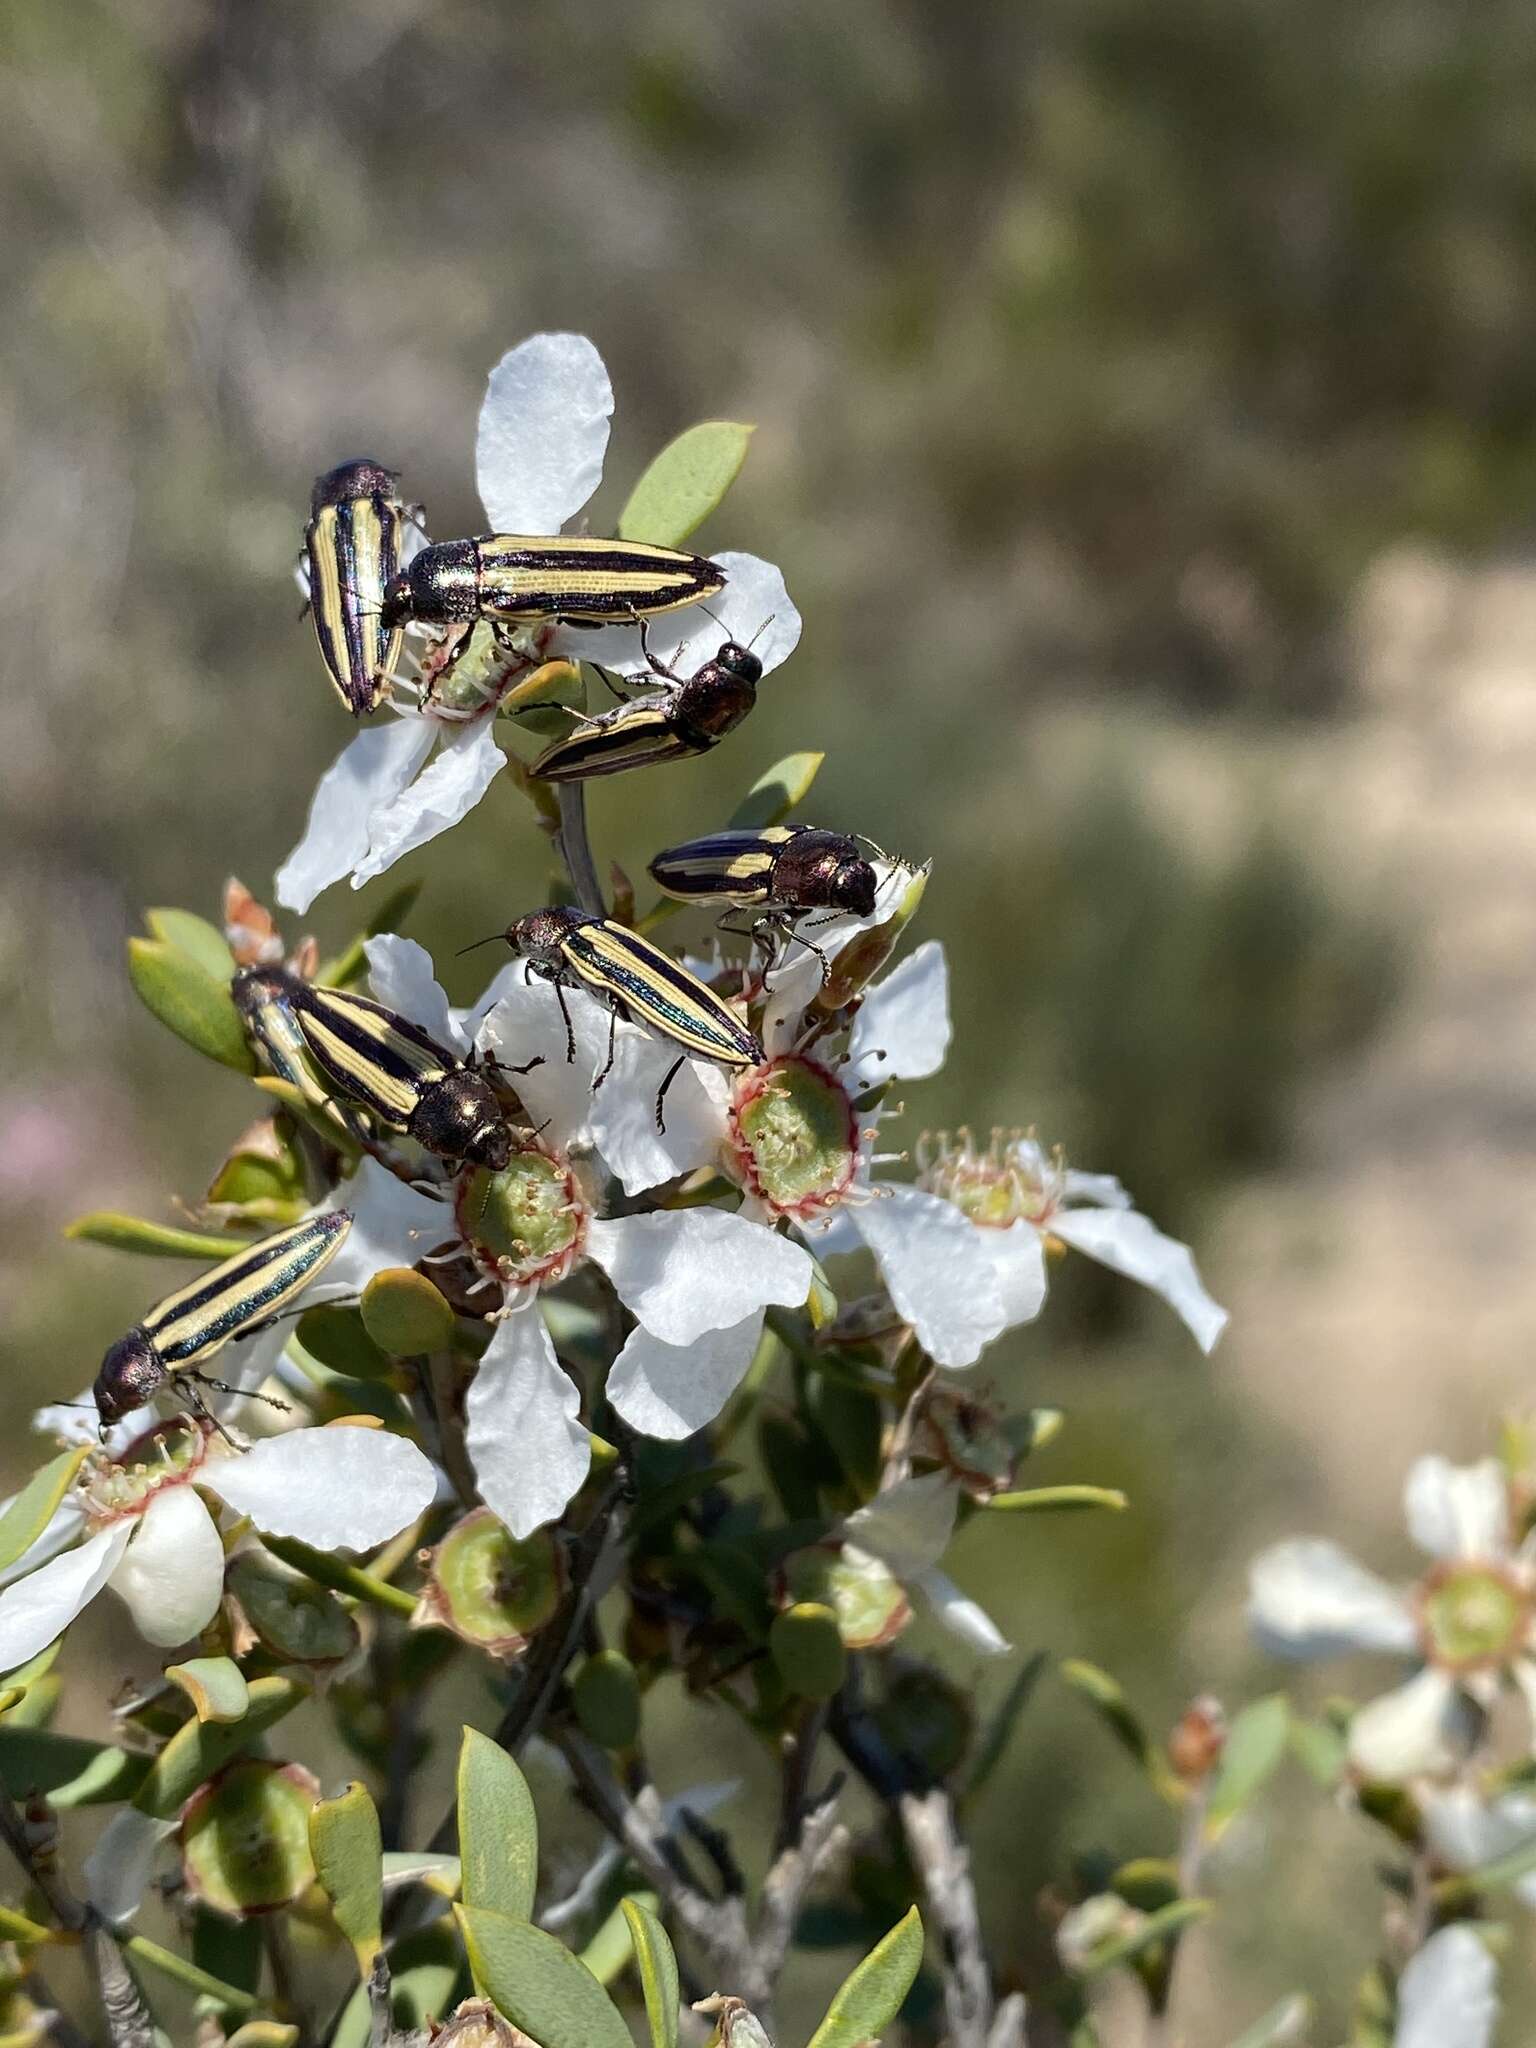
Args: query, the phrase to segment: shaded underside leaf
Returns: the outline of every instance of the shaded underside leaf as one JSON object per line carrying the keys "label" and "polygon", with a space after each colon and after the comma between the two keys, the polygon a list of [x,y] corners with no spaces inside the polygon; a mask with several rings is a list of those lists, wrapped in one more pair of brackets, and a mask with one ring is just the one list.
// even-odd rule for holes
{"label": "shaded underside leaf", "polygon": [[924,1934],[919,1912],[915,1906],[853,1970],[836,1993],[808,2048],[860,2048],[860,2044],[878,2040],[892,2024],[916,1977],[923,1956]]}
{"label": "shaded underside leaf", "polygon": [[454,1909],[462,1929],[476,1982],[504,2015],[544,2048],[633,2048],[626,2023],[593,1974],[557,1938],[527,1922],[485,1909],[461,1906]]}

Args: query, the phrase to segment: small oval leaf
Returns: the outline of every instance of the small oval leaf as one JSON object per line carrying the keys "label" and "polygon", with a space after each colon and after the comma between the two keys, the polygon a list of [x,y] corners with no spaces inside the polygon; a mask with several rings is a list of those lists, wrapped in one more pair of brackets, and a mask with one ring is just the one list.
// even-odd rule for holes
{"label": "small oval leaf", "polygon": [[0,1728],[0,1782],[19,1801],[40,1793],[59,1809],[123,1801],[134,1793],[148,1773],[150,1759],[115,1746],[97,1744],[85,1739],[16,1726],[14,1714]]}
{"label": "small oval leaf", "polygon": [[677,548],[717,508],[741,470],[755,429],[750,425],[727,421],[704,421],[684,431],[655,457],[636,484],[619,518],[618,537]]}
{"label": "small oval leaf", "polygon": [[678,2048],[679,2031],[680,1981],[676,1957],[663,1925],[652,1910],[631,1896],[620,1901],[629,1932],[640,1979],[653,2048]]}
{"label": "small oval leaf", "polygon": [[132,1803],[138,1810],[162,1819],[173,1819],[200,1785],[253,1745],[256,1739],[309,1696],[308,1688],[286,1677],[270,1676],[250,1681],[247,1715],[235,1724],[188,1722],[172,1736],[145,1776]]}
{"label": "small oval leaf", "polygon": [[318,1800],[309,1815],[310,1846],[318,1879],[330,1900],[335,1920],[354,1948],[360,1975],[366,1980],[382,1941],[382,1839],[378,1812],[364,1785],[354,1781],[337,1797]]}
{"label": "small oval leaf", "polygon": [[254,1059],[226,980],[222,983],[191,958],[162,940],[129,938],[129,978],[145,1006],[178,1037],[204,1055],[241,1073],[254,1073]]}
{"label": "small oval leaf", "polygon": [[232,952],[221,931],[207,920],[193,913],[178,908],[154,908],[145,912],[145,922],[154,938],[163,941],[185,955],[216,979],[228,982],[236,972],[236,965]]}
{"label": "small oval leaf", "polygon": [[1128,1507],[1128,1496],[1120,1490],[1083,1484],[1064,1484],[994,1495],[981,1504],[989,1510],[1008,1512],[1035,1512],[1067,1509],[1102,1508],[1121,1512]]}
{"label": "small oval leaf", "polygon": [[1278,1694],[1253,1702],[1236,1714],[1227,1730],[1217,1774],[1209,1796],[1206,1825],[1214,1833],[1219,1831],[1258,1794],[1280,1763],[1287,1749],[1290,1723],[1288,1701]]}
{"label": "small oval leaf", "polygon": [[88,1453],[88,1446],[79,1446],[59,1454],[33,1474],[0,1517],[0,1571],[7,1568],[23,1555],[44,1532]]}
{"label": "small oval leaf", "polygon": [[832,1999],[824,2019],[813,2036],[808,2048],[861,2048],[861,2044],[877,2041],[893,2022],[916,1976],[923,1957],[924,1933],[919,1913],[915,1906],[852,1971]]}
{"label": "small oval leaf", "polygon": [[476,1982],[507,2019],[545,2048],[634,2048],[628,2026],[595,1977],[557,1938],[525,1921],[482,1908],[455,1907]]}
{"label": "small oval leaf", "polygon": [[825,759],[823,752],[802,752],[788,755],[775,764],[750,787],[727,821],[730,829],[757,829],[781,822],[808,794]]}
{"label": "small oval leaf", "polygon": [[248,1236],[186,1230],[117,1212],[99,1211],[80,1216],[65,1227],[63,1235],[68,1239],[98,1244],[143,1255],[220,1261],[252,1241]]}
{"label": "small oval leaf", "polygon": [[440,1290],[428,1278],[410,1268],[398,1267],[377,1271],[368,1282],[361,1297],[360,1310],[363,1325],[369,1337],[383,1352],[400,1357],[420,1356],[448,1347],[455,1329],[455,1314]]}
{"label": "small oval leaf", "polygon": [[246,1677],[232,1660],[226,1657],[204,1657],[165,1667],[165,1676],[191,1699],[197,1721],[231,1724],[243,1719],[249,1707],[249,1689]]}
{"label": "small oval leaf", "polygon": [[[516,1920],[530,1920],[533,1911],[537,1876],[538,1845],[536,1816],[529,1788],[515,1762],[489,1736],[465,1727],[457,1772],[458,1822],[463,1895],[466,1905]],[[546,2048],[557,2048],[531,2029]]]}

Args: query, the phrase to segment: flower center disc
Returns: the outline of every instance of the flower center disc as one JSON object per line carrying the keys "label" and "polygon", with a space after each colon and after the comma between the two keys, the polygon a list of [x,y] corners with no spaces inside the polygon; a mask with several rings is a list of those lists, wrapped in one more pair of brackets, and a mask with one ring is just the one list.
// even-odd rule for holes
{"label": "flower center disc", "polygon": [[1459,1671],[1500,1666],[1524,1647],[1531,1619],[1530,1595],[1507,1573],[1494,1564],[1453,1562],[1435,1568],[1422,1583],[1419,1605],[1420,1632],[1426,1658],[1440,1667]]}
{"label": "flower center disc", "polygon": [[92,1520],[98,1525],[139,1515],[157,1493],[195,1478],[208,1456],[213,1437],[211,1427],[189,1418],[174,1418],[137,1437],[115,1458],[91,1457],[83,1469],[79,1487],[81,1501]]}
{"label": "flower center disc", "polygon": [[1004,1147],[996,1136],[988,1149],[978,1150],[964,1131],[957,1146],[941,1133],[935,1150],[927,1133],[919,1143],[919,1185],[956,1205],[971,1222],[979,1227],[1005,1229],[1022,1220],[1043,1226],[1060,1203],[1061,1170],[1034,1172],[1012,1147]]}
{"label": "flower center disc", "polygon": [[532,1148],[514,1153],[505,1169],[495,1173],[480,1168],[462,1179],[456,1211],[463,1237],[479,1264],[504,1282],[516,1286],[550,1284],[566,1277],[579,1254],[586,1232],[587,1210],[570,1167],[540,1149]]}
{"label": "flower center disc", "polygon": [[780,1214],[804,1216],[837,1203],[853,1182],[858,1161],[858,1129],[850,1099],[835,1077],[817,1062],[794,1054],[757,1069],[738,1089],[729,1117],[735,1155],[748,1188]]}

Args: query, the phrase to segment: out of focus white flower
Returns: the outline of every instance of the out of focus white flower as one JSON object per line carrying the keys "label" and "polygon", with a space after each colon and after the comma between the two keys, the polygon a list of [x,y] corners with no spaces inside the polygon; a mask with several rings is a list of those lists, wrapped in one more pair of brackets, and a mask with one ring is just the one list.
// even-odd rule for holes
{"label": "out of focus white flower", "polygon": [[946,1627],[986,1655],[1005,1654],[1011,1647],[982,1607],[963,1592],[939,1567],[953,1534],[960,1498],[959,1489],[947,1473],[939,1472],[900,1479],[846,1519],[844,1526],[845,1546],[877,1558],[907,1589],[922,1592]]}
{"label": "out of focus white flower", "polygon": [[1404,1968],[1397,1986],[1397,2015],[1392,2048],[1488,2048],[1498,2014],[1496,1965],[1487,1947],[1470,1927],[1452,1924],[1432,1936]]}

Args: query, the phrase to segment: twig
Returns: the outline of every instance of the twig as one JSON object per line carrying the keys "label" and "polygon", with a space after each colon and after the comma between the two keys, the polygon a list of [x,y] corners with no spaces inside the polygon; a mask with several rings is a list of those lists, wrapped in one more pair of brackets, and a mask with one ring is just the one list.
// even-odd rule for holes
{"label": "twig", "polygon": [[959,1835],[952,1800],[943,1787],[902,1795],[898,1808],[909,1854],[922,1880],[925,1897],[942,1936],[944,2000],[950,2048],[986,2048],[994,2016],[991,1977],[982,1943],[977,1897],[971,1873],[969,1851]]}
{"label": "twig", "polygon": [[843,1854],[850,1840],[847,1830],[837,1821],[836,1808],[842,1783],[836,1778],[817,1802],[804,1816],[795,1839],[778,1853],[764,1881],[753,1955],[757,1979],[752,1992],[743,1992],[763,2023],[772,2030],[772,1992],[785,1961],[804,1899],[816,1878],[828,1864]]}
{"label": "twig", "polygon": [[913,1436],[928,1392],[934,1381],[936,1369],[931,1364],[916,1382],[892,1430],[886,1449],[879,1490],[885,1491],[910,1475]]}
{"label": "twig", "polygon": [[807,1805],[809,1780],[816,1748],[826,1724],[826,1704],[807,1702],[798,1728],[784,1739],[782,1753],[782,1784],[779,1819],[774,1844],[774,1855],[778,1854],[798,1837]]}
{"label": "twig", "polygon": [[999,2003],[993,2023],[987,2038],[987,2048],[1026,2048],[1026,2000],[1021,1992],[1013,1992]]}
{"label": "twig", "polygon": [[0,1784],[0,1835],[28,1879],[41,1895],[61,1927],[70,1931],[79,1931],[87,1921],[86,1909],[72,1894],[59,1878],[50,1847],[45,1853],[43,1841],[56,1842],[57,1830],[51,1821],[41,1830],[30,1827],[7,1788]]}
{"label": "twig", "polygon": [[718,1876],[724,1896],[739,1897],[745,1893],[745,1880],[727,1835],[685,1806],[678,1813],[679,1823],[697,1844]]}
{"label": "twig", "polygon": [[598,916],[606,915],[606,904],[592,854],[587,831],[584,783],[577,781],[556,784],[561,822],[556,841],[582,908]]}
{"label": "twig", "polygon": [[92,1914],[86,1922],[84,1946],[89,1967],[96,1986],[112,2048],[154,2048],[155,2032],[151,2015],[118,1945],[109,1931]]}

